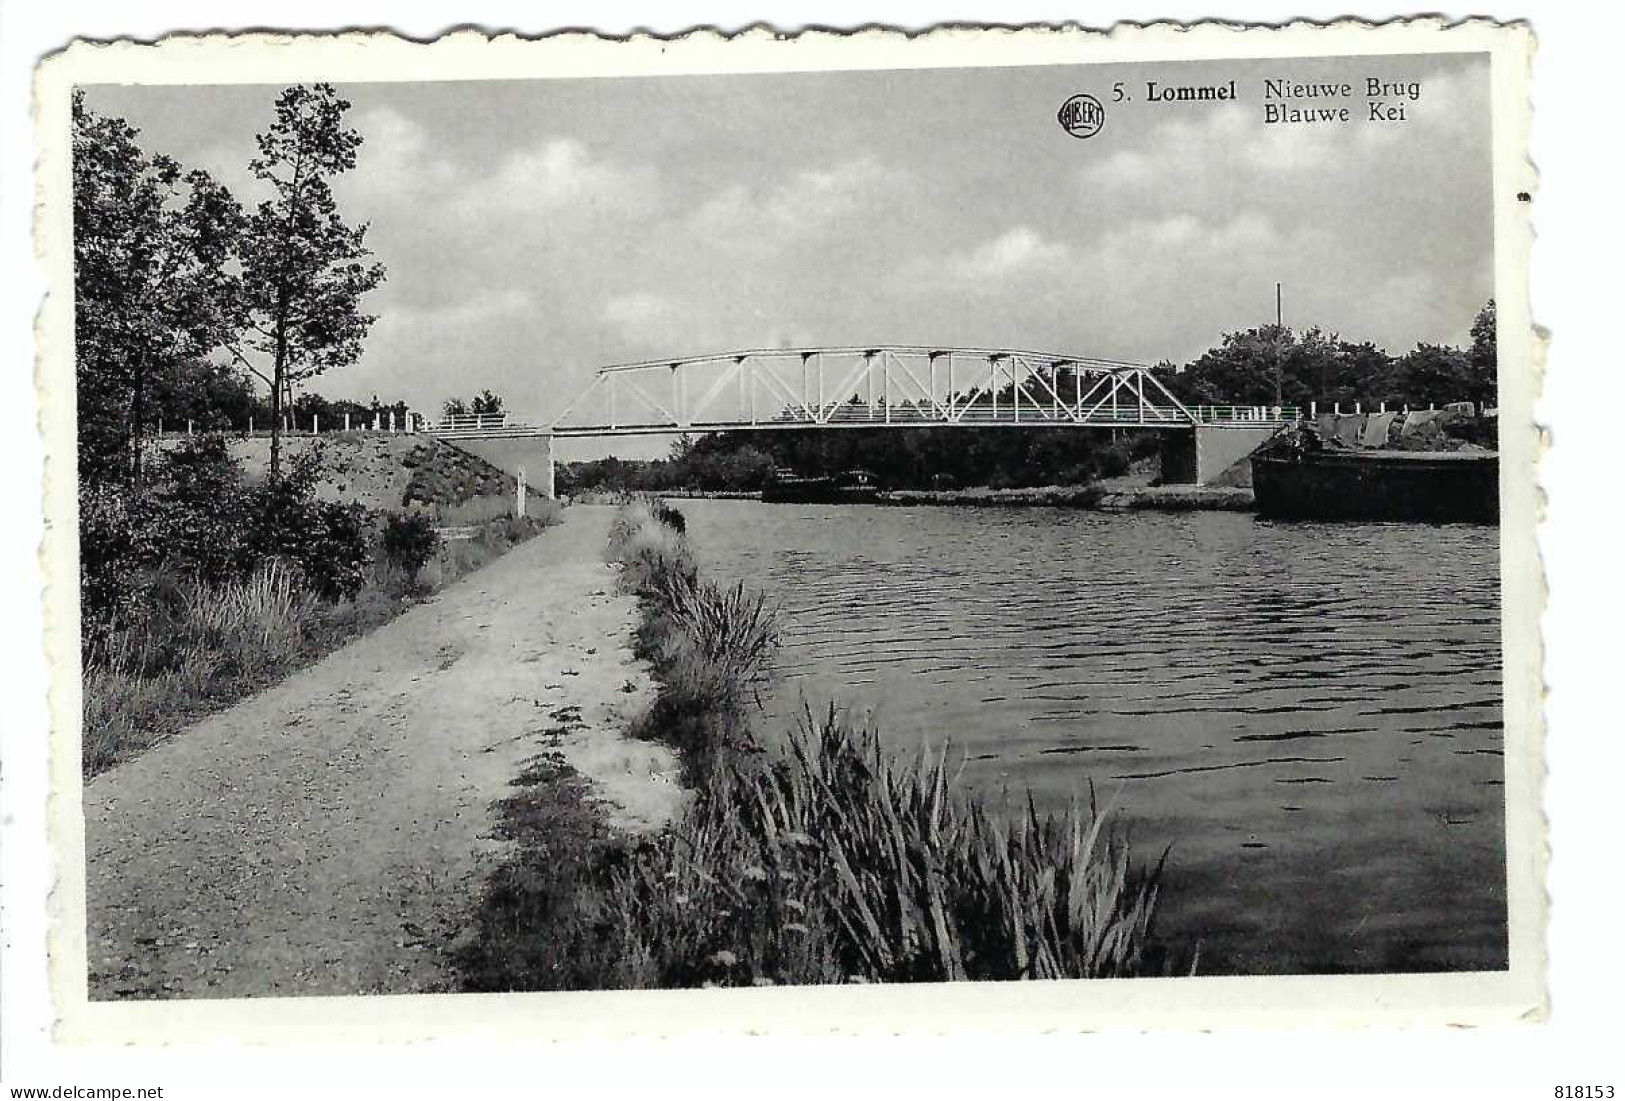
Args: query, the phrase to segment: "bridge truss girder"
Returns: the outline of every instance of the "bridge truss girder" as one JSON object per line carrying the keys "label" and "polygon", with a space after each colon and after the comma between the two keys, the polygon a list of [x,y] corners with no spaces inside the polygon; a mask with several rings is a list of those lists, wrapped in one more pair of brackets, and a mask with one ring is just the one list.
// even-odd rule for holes
{"label": "bridge truss girder", "polygon": [[861,348],[763,350],[619,365],[599,369],[589,387],[548,426],[557,435],[622,435],[746,429],[967,426],[1188,428],[1200,421],[1144,364],[1016,350],[880,346]]}

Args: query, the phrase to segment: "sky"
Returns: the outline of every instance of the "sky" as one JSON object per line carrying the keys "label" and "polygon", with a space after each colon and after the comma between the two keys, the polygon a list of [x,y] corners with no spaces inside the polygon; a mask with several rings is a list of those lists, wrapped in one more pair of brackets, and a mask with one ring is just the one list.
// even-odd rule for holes
{"label": "sky", "polygon": [[[363,140],[356,169],[334,183],[345,217],[371,225],[368,240],[389,277],[365,302],[377,318],[360,361],[313,384],[331,397],[398,399],[431,412],[446,398],[492,388],[518,416],[550,419],[604,364],[759,347],[888,344],[1018,348],[1148,362],[1187,362],[1231,331],[1274,320],[1276,281],[1282,282],[1285,321],[1404,352],[1420,342],[1465,343],[1471,319],[1493,291],[1488,60],[1480,54],[1406,57],[676,77],[339,85]],[[99,86],[87,89],[88,105],[139,127],[143,146],[213,173],[247,203],[260,197],[246,167],[279,88],[250,86]],[[1265,125],[1263,78],[1354,82],[1353,98],[1293,106],[1350,106],[1348,125]],[[1421,82],[1400,123],[1367,120],[1365,78]],[[1058,125],[1058,107],[1073,93],[1092,93],[1107,107],[1100,132],[1080,140]],[[1144,85],[1222,84],[1235,78],[1238,101],[1148,103]],[[1110,90],[1120,79],[1130,99],[1115,103]]]}

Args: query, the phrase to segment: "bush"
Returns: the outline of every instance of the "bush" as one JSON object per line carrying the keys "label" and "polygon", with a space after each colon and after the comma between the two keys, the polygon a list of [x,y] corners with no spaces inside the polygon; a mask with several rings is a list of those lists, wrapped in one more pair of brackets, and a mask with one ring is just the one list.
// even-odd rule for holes
{"label": "bush", "polygon": [[683,513],[660,498],[656,498],[651,503],[651,512],[655,520],[679,535],[686,534],[686,518]]}
{"label": "bush", "polygon": [[86,624],[124,622],[134,613],[133,592],[144,570],[216,584],[248,580],[272,558],[294,564],[307,584],[329,600],[352,595],[360,588],[370,556],[369,516],[362,507],[321,501],[314,496],[322,460],[319,448],[298,455],[285,476],[248,485],[221,436],[183,440],[153,465],[148,491],[141,496],[126,488],[87,484],[81,487],[81,571]]}
{"label": "bush", "polygon": [[269,479],[244,491],[240,511],[243,534],[237,564],[239,576],[246,576],[269,558],[283,558],[296,564],[309,585],[326,600],[349,598],[362,588],[371,556],[368,512],[359,505],[319,501],[314,495],[321,460],[319,451],[313,449],[298,456],[282,478]]}
{"label": "bush", "polygon": [[618,510],[609,534],[609,558],[623,565],[622,584],[629,592],[640,595],[647,594],[654,579],[682,572],[692,581],[697,574],[683,537],[669,525],[658,520],[653,501],[638,499]]}
{"label": "bush", "polygon": [[199,436],[186,439],[167,452],[155,467],[150,502],[152,520],[163,562],[212,584],[246,577],[258,566],[247,558],[244,545],[246,501],[241,468],[228,452],[223,436]]}
{"label": "bush", "polygon": [[1097,460],[1100,477],[1119,477],[1129,472],[1132,462],[1129,444],[1118,442],[1110,445],[1099,452]]}
{"label": "bush", "polygon": [[87,650],[101,644],[114,626],[137,616],[142,596],[142,567],[156,556],[152,527],[142,520],[131,493],[122,486],[83,484],[79,498],[80,574],[82,635]]}
{"label": "bush", "polygon": [[404,573],[411,584],[415,584],[419,573],[434,556],[441,545],[441,538],[429,516],[415,512],[406,514],[391,513],[386,521],[382,541],[385,554],[389,562]]}

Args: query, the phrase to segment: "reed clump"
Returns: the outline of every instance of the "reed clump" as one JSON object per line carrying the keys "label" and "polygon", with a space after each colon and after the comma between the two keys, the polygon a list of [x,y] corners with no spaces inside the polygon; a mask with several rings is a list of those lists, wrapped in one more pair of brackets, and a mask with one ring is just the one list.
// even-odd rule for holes
{"label": "reed clump", "polygon": [[620,915],[609,957],[619,960],[625,986],[737,985],[1123,977],[1143,974],[1163,959],[1150,947],[1162,865],[1144,869],[1131,862],[1127,841],[1094,802],[1042,817],[1030,801],[1024,813],[1007,821],[956,788],[944,753],[924,753],[910,762],[887,757],[873,728],[855,729],[832,710],[819,721],[809,719],[787,737],[784,755],[766,764],[736,760],[717,770],[684,820],[611,874],[606,911]]}

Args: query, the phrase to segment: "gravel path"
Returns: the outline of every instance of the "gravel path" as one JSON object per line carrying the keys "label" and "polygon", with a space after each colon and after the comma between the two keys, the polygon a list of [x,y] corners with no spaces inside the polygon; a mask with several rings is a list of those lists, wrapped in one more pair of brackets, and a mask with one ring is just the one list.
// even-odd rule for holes
{"label": "gravel path", "polygon": [[654,828],[675,813],[682,797],[676,761],[663,748],[622,738],[625,724],[653,695],[646,668],[627,648],[636,612],[633,600],[617,593],[602,554],[611,508],[574,507],[565,521],[375,631],[285,681],[93,780],[86,789],[90,994],[93,999],[426,992],[451,989],[448,953],[468,930],[485,876],[507,847],[493,838],[494,802],[541,749],[556,750],[596,785],[612,822],[629,830]]}

